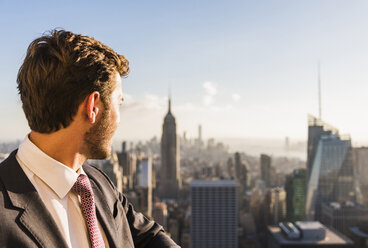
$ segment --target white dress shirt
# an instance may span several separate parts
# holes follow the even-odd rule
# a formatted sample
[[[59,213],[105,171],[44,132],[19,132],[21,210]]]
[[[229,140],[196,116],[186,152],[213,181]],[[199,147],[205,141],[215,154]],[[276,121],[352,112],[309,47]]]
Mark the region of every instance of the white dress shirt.
[[[52,158],[46,154],[30,141],[28,135],[20,145],[16,157],[21,167],[39,194],[40,197],[51,214],[69,247],[77,248],[91,247],[86,224],[80,205],[80,197],[71,190],[79,175],[77,172]],[[99,226],[106,248],[108,248],[108,242],[104,232],[99,222]],[[80,168],[79,174],[85,174],[82,168]]]

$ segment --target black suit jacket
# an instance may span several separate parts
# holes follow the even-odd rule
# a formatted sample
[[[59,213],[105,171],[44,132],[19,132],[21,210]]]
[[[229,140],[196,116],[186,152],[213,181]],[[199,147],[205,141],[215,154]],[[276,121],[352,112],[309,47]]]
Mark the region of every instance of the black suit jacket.
[[[49,212],[40,198],[36,190],[23,171],[15,157],[17,151],[13,151],[7,159],[0,164],[0,247],[43,247],[47,248],[60,247],[67,247],[66,242]],[[120,247],[124,248],[141,247],[178,247],[164,232],[161,226],[154,222],[149,220],[140,213],[135,212],[132,205],[128,203],[126,197],[119,193],[113,184],[106,175],[99,170],[89,165],[82,165],[90,180],[93,191],[96,204],[97,216],[99,222],[103,228],[109,243],[110,247]]]

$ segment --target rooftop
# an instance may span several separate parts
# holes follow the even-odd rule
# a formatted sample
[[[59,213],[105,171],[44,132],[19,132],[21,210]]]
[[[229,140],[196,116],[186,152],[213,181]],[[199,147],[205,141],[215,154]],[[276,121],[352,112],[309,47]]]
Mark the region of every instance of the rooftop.
[[[316,229],[324,228],[324,224],[323,226],[320,222],[316,221],[300,221],[296,222],[296,223],[301,230]]]
[[[218,187],[222,186],[235,187],[237,186],[237,184],[235,180],[229,180],[225,179],[227,180],[192,180],[191,183],[191,187]]]
[[[351,245],[354,243],[349,239],[343,235],[325,226],[318,222],[298,222],[298,226],[299,225],[303,231],[303,229],[315,229],[324,228],[326,232],[325,238],[321,240],[305,239],[295,240],[291,240],[287,239],[285,235],[281,231],[281,229],[277,226],[268,226],[268,231],[279,244],[288,245],[302,245],[300,244],[307,245],[345,245],[343,244]]]

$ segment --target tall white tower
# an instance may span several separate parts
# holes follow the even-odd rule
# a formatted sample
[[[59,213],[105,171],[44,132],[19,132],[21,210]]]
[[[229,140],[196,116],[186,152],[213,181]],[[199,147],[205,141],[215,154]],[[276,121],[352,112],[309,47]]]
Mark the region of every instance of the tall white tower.
[[[180,160],[179,156],[180,152],[179,143],[179,139],[177,139],[176,127],[176,123],[175,118],[171,112],[171,100],[169,97],[168,108],[168,112],[164,119],[161,142],[161,161],[162,165],[161,168],[160,193],[161,198],[166,199],[177,199],[181,187],[180,166]]]

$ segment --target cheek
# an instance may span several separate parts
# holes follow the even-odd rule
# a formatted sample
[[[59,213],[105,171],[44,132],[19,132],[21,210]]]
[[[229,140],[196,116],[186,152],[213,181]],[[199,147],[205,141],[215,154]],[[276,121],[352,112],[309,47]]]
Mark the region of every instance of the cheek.
[[[114,109],[111,113],[111,118],[113,122],[113,123],[118,124],[120,123],[120,112],[118,108],[114,108]]]
[[[121,113],[117,112],[116,121],[117,124],[121,123],[120,122],[120,114]]]

